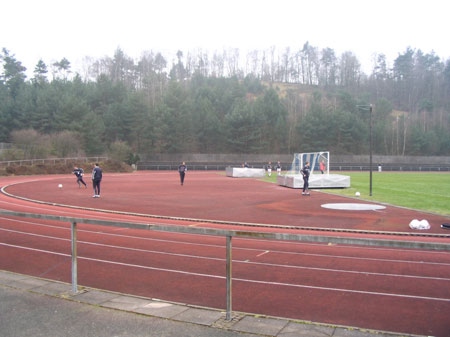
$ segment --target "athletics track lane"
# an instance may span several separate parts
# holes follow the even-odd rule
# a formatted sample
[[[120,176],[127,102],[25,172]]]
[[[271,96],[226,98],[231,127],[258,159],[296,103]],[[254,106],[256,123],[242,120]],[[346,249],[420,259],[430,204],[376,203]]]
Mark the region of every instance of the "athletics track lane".
[[[450,304],[449,279],[450,254],[445,252],[415,251],[316,244],[309,244],[233,239],[233,310],[328,323],[407,333],[441,336],[450,329],[446,319]],[[343,199],[316,192],[309,198],[299,196],[298,191],[260,182],[256,180],[228,178],[217,173],[189,172],[185,186],[179,186],[175,172],[132,175],[105,175],[102,198],[92,199],[90,190],[77,189],[72,177],[31,177],[11,178],[10,182],[29,179],[30,183],[11,186],[7,192],[35,199],[92,208],[113,209],[142,213],[201,218],[205,214],[217,219],[221,209],[230,208],[225,220],[245,218],[245,223],[254,218],[259,223],[303,224],[302,212],[307,213],[308,225],[325,226],[318,220],[324,216],[328,220],[333,217],[321,209],[314,220],[315,204]],[[79,225],[79,284],[104,289],[142,296],[225,309],[225,240],[220,238],[145,232],[129,229]],[[30,219],[1,220],[0,269],[70,282],[70,239],[69,224]],[[70,209],[9,198],[1,195],[0,208],[50,214],[158,223],[234,229],[243,227],[196,221],[175,220],[160,218],[154,219],[96,212],[92,210]],[[354,212],[335,215],[333,225],[348,223],[371,230],[381,223],[385,231],[392,222],[396,232],[400,229],[399,219],[408,219],[403,210],[388,207],[386,213]],[[297,233],[301,230],[260,227],[249,230]],[[443,218],[426,216],[432,226]],[[425,238],[429,240],[448,242],[448,238]],[[62,190],[55,188],[60,181],[64,186]],[[413,216],[425,216],[412,211]],[[431,228],[438,234],[439,228]]]

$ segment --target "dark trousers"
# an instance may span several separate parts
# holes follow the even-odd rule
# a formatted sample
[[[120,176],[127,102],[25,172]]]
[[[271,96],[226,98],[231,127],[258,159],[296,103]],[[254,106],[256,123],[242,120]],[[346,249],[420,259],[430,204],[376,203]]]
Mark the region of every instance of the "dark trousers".
[[[101,180],[93,180],[93,184],[94,194],[96,195],[100,195],[100,186]]]
[[[77,181],[78,185],[83,184],[85,187],[86,185],[86,184],[83,179],[83,177],[79,176],[81,177],[77,177]]]
[[[308,190],[309,186],[309,177],[304,176],[303,178],[304,182],[303,188],[303,192],[306,192]]]
[[[180,176],[180,181],[182,186],[184,184],[185,172],[179,172]]]

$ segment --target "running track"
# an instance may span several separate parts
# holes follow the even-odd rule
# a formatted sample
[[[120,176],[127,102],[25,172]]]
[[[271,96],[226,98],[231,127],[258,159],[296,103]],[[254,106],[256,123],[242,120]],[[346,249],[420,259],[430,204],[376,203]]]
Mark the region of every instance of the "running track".
[[[383,211],[335,211],[322,208],[321,204],[333,202],[349,202],[349,199],[314,191],[311,197],[300,197],[299,191],[251,179],[229,178],[220,172],[189,172],[184,186],[180,186],[176,172],[137,172],[132,174],[104,174],[101,199],[93,199],[91,189],[78,189],[74,176],[14,177],[0,178],[7,194],[0,194],[0,208],[15,211],[122,221],[261,231],[318,234],[325,228],[324,235],[351,236],[449,243],[449,232],[440,228],[440,223],[449,222],[449,218],[388,206]],[[309,321],[428,336],[448,336],[450,329],[450,253],[446,251],[428,251],[242,239],[233,239],[233,310]],[[225,257],[225,238],[145,231],[78,224],[78,285],[147,297],[222,309],[226,308]],[[71,282],[70,224],[36,219],[0,217],[0,269],[66,282]],[[420,238],[410,236],[409,222],[414,218],[428,220],[433,227]],[[17,199],[10,195],[34,200]],[[65,186],[61,189],[56,188],[59,183]]]

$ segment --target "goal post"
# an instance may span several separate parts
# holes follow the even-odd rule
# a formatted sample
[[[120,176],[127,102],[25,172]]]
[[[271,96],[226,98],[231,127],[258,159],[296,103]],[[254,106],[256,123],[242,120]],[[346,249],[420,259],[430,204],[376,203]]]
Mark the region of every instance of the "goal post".
[[[311,174],[329,174],[330,170],[329,168],[330,162],[330,156],[329,151],[320,151],[322,152],[299,153],[295,153],[289,172],[286,174],[301,174],[301,170],[306,162],[310,162]]]
[[[277,177],[277,185],[301,189],[304,183],[301,171],[307,161],[310,163],[310,170],[309,187],[318,189],[323,188],[346,188],[350,187],[350,177],[343,175],[330,173],[330,155],[328,151],[319,151],[321,152],[299,153],[295,153],[290,170],[284,175]]]

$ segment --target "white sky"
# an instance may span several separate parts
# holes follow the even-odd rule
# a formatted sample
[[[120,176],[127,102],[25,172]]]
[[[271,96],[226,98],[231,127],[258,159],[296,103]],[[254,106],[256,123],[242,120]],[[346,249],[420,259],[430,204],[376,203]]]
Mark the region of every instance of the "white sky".
[[[448,13],[443,0],[307,0],[100,0],[13,0],[0,3],[0,48],[5,48],[32,73],[40,58],[48,65],[65,57],[71,62],[73,72],[79,70],[83,57],[101,58],[107,56],[112,57],[119,46],[129,57],[137,58],[145,51],[160,51],[166,58],[178,50],[186,52],[199,48],[210,51],[238,48],[244,56],[248,50],[265,50],[274,46],[281,52],[288,46],[291,50],[299,50],[307,40],[313,47],[334,49],[339,57],[344,51],[352,51],[362,64],[365,72],[370,72],[374,53],[385,54],[389,64],[409,46],[427,53],[434,51],[443,61],[450,58]]]

